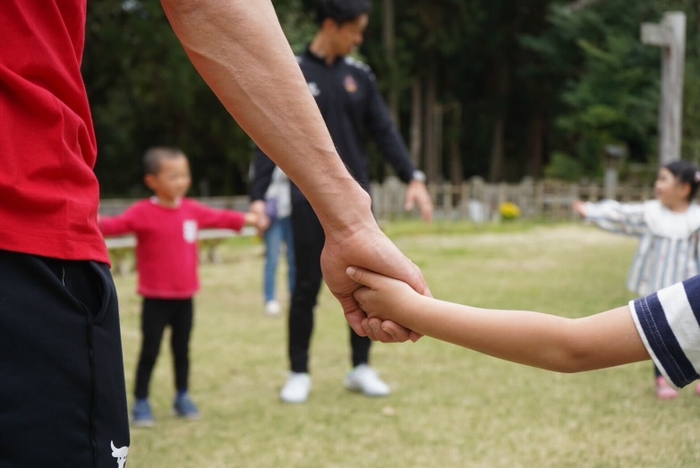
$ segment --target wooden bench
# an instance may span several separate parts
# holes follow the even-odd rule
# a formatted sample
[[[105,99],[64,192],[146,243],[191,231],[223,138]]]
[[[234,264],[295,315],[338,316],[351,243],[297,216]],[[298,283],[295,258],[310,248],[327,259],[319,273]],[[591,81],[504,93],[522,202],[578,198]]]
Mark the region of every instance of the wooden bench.
[[[240,235],[243,236],[252,236],[256,234],[255,228],[251,227],[245,227],[239,235],[234,231],[226,229],[203,229],[199,231],[198,238],[200,261],[214,263],[220,263],[221,258],[217,251],[217,247],[226,239]],[[106,238],[105,240],[113,265],[112,269],[117,274],[125,274],[135,269],[135,261],[128,262],[133,255],[137,242],[135,235],[126,235],[128,236],[110,237]]]

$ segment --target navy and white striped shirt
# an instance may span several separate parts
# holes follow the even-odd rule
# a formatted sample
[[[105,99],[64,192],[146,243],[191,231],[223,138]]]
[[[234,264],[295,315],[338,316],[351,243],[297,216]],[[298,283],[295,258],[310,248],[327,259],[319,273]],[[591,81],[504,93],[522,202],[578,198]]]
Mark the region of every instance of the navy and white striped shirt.
[[[605,200],[600,203],[586,203],[586,219],[606,230],[639,237],[640,243],[628,275],[627,288],[638,295],[647,295],[666,287],[700,274],[700,206],[692,203],[684,213],[673,212],[656,200],[633,204],[624,204],[611,200]]]
[[[661,290],[648,296],[630,302],[629,306],[637,329],[652,359],[668,380],[680,388],[700,378],[700,275]]]

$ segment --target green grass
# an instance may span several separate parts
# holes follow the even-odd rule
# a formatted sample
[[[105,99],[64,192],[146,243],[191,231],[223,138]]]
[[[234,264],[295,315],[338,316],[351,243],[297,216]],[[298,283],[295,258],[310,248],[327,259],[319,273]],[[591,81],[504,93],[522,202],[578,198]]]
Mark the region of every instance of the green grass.
[[[349,367],[347,328],[335,300],[324,288],[316,314],[316,328],[312,345],[313,392],[307,405],[291,406],[280,403],[278,393],[286,377],[286,320],[264,317],[261,297],[262,245],[252,239],[233,239],[222,248],[223,264],[201,266],[203,287],[196,300],[196,323],[192,341],[192,395],[204,415],[201,421],[185,422],[170,416],[173,391],[170,352],[165,342],[150,389],[157,423],[154,429],[133,429],[128,465],[133,468],[210,467],[670,467],[699,466],[700,399],[687,389],[677,401],[661,403],[654,400],[650,362],[576,375],[561,375],[505,362],[426,338],[415,344],[373,346],[372,361],[394,392],[386,399],[368,399],[344,390],[341,383]],[[423,271],[436,298],[491,308],[534,309],[575,318],[618,306],[631,299],[623,284],[637,241],[576,225],[526,225],[515,223],[492,226],[403,222],[385,226],[385,231]],[[135,294],[135,275],[116,278],[121,304],[127,386],[131,391],[139,338],[139,299]]]

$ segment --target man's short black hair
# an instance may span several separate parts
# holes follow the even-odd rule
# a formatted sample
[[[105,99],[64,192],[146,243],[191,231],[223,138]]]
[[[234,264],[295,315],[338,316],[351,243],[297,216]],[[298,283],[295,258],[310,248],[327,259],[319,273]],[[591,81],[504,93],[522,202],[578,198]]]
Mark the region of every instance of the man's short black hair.
[[[355,21],[359,17],[364,14],[370,14],[372,7],[370,0],[319,0],[318,10],[317,15],[318,23],[322,24],[325,19],[331,19],[335,22],[340,25],[344,23]]]

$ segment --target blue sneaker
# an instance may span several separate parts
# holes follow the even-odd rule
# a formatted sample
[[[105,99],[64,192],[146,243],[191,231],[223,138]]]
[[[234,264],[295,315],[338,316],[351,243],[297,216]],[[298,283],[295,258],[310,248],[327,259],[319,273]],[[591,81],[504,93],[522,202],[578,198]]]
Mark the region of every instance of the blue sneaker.
[[[138,427],[153,427],[155,423],[151,409],[150,405],[147,399],[140,399],[135,401],[136,402],[132,410],[132,422],[133,426]]]
[[[200,414],[196,406],[190,398],[188,393],[184,393],[177,397],[174,403],[174,410],[176,415],[184,419],[193,420],[200,418]]]

